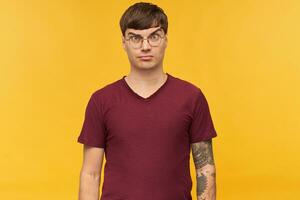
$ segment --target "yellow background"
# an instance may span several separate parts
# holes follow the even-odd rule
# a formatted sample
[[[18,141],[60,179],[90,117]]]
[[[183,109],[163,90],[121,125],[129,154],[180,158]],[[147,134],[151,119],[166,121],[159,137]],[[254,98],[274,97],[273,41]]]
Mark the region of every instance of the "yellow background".
[[[195,84],[202,89],[207,98],[218,135],[214,140],[214,149],[217,171],[217,198],[221,200],[254,200],[299,199],[300,169],[299,147],[300,143],[300,96],[299,92],[300,80],[300,0],[204,0],[164,1],[153,1],[164,9],[169,19],[169,43],[166,53],[164,65],[165,71]],[[82,145],[76,142],[83,120],[85,107],[91,93],[101,87],[120,78],[129,72],[129,63],[126,55],[121,46],[121,33],[119,27],[119,19],[126,8],[137,1],[55,0],[30,0],[24,1],[0,0],[0,36],[1,142],[0,189],[1,199],[14,200],[54,200],[77,199],[79,184],[79,172],[82,160]],[[192,198],[196,200],[195,173],[191,167],[193,182]]]

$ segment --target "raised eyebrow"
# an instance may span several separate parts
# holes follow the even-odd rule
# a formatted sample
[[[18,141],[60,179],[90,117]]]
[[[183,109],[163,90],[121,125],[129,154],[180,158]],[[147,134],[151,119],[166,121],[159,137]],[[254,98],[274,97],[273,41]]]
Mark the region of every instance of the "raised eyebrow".
[[[162,28],[160,28],[151,33],[148,35],[151,35],[159,31],[162,31]]]
[[[162,30],[162,28],[160,28],[156,30],[149,34],[150,35],[151,35],[157,32]],[[130,34],[136,36],[138,36],[143,37],[139,34],[136,34],[132,32],[129,32],[128,35]]]

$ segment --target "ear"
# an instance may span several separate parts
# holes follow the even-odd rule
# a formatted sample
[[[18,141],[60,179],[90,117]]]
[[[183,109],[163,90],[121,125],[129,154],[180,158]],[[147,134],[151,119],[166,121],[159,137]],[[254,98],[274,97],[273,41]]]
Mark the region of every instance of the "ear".
[[[122,42],[122,46],[124,50],[126,50],[125,41],[125,39],[123,35],[121,37]]]
[[[165,47],[169,46],[168,45],[168,38],[166,34],[165,36]]]

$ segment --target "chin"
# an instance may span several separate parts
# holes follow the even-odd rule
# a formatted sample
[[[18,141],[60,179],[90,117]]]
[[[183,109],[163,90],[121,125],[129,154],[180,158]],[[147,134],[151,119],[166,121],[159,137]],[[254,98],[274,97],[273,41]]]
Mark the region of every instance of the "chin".
[[[140,62],[135,65],[139,68],[154,68],[156,66],[155,63],[151,62]]]
[[[156,67],[154,66],[137,66],[138,69],[150,69]]]

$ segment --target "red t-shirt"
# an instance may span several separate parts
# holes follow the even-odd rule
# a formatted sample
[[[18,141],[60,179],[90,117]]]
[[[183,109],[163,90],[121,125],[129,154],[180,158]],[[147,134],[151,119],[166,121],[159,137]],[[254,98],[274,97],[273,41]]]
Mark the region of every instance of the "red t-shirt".
[[[192,184],[190,173],[190,144],[196,142],[209,139],[217,136],[212,120],[206,98],[198,87],[186,81],[166,73],[168,77],[164,84],[150,96],[146,98],[140,96],[131,89],[123,77],[94,92],[91,96],[86,108],[82,130],[78,138],[78,142],[91,146],[104,148],[106,161],[104,169],[104,179],[101,196],[101,200],[192,200],[191,194]]]

